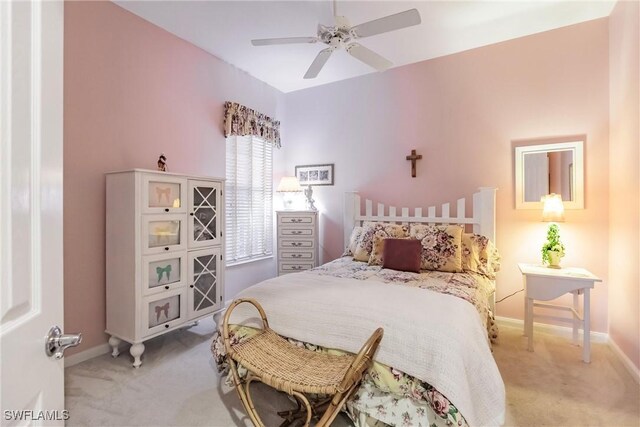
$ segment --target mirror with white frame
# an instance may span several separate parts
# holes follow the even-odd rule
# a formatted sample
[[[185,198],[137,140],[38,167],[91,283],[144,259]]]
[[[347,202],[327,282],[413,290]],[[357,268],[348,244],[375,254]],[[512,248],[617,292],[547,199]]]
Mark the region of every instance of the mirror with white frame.
[[[565,209],[584,209],[584,186],[583,141],[566,142],[515,147],[515,187],[516,209],[542,209],[541,197],[551,193],[561,194]]]

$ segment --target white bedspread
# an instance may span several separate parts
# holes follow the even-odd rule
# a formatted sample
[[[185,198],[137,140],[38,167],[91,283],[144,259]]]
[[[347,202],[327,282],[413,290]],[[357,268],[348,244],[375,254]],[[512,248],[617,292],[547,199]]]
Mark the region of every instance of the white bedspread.
[[[263,306],[272,329],[282,335],[328,348],[334,348],[356,353],[364,342],[377,327],[384,327],[384,337],[375,358],[379,362],[391,366],[430,384],[457,406],[470,426],[500,425],[504,422],[505,400],[504,385],[487,342],[486,332],[475,308],[467,302],[453,296],[407,286],[392,286],[381,282],[324,276],[311,273],[300,273],[282,276],[262,282],[243,291],[237,298],[254,298]],[[241,304],[232,314],[230,323],[259,326],[255,309],[247,304]]]

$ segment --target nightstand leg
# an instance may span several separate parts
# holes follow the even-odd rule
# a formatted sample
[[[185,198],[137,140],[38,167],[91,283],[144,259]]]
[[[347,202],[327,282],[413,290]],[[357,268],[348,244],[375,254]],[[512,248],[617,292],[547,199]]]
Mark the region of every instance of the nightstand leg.
[[[590,363],[590,290],[591,289],[587,288],[584,290],[583,303],[583,356],[583,362]]]
[[[574,312],[573,317],[573,344],[578,345],[579,345],[578,338],[578,327],[580,322],[578,317],[577,317],[575,313]],[[579,313],[579,296],[577,291],[572,291],[573,297],[573,308],[576,312],[577,313]]]
[[[529,319],[528,310],[528,301],[526,289],[527,289],[526,279],[526,275],[523,275],[523,289],[525,289],[524,304],[524,330],[523,334],[524,336],[528,336],[528,317]]]
[[[528,344],[527,349],[532,352],[534,351],[533,344],[533,299],[529,298],[526,298],[526,313],[525,311],[526,323],[525,330],[528,340]]]

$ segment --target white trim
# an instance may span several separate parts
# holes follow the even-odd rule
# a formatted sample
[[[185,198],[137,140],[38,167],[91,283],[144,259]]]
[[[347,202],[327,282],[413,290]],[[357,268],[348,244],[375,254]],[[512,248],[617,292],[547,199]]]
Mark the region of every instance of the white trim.
[[[634,379],[636,382],[640,384],[640,368],[636,367],[629,357],[624,353],[613,339],[609,335],[609,345],[612,350],[618,357],[622,363]]]
[[[629,357],[624,353],[608,333],[590,331],[590,337],[592,342],[602,343],[607,344],[625,367],[636,382],[640,384],[640,369],[636,367]],[[546,324],[534,322],[534,328],[540,332],[563,337],[568,339],[572,339],[572,328],[563,326]],[[524,321],[520,319],[508,318],[509,317],[496,316],[496,321],[499,326],[503,326],[523,329],[524,325]],[[582,335],[582,330],[579,334]]]
[[[571,327],[556,325],[534,322],[534,327],[537,331],[562,337],[572,339],[572,329]],[[495,317],[498,326],[503,326],[517,328],[524,330],[524,320],[499,316]],[[607,343],[610,341],[607,333],[592,331],[591,330],[590,335],[591,342],[600,343]],[[582,331],[580,328],[579,332],[579,336],[582,337]]]
[[[274,254],[269,254],[271,255],[267,255],[252,257],[253,258],[244,259],[239,261],[235,261],[227,263],[224,265],[228,268],[230,268],[250,263],[260,261],[266,260],[274,258]]]
[[[65,368],[67,368],[102,355],[110,353],[112,350],[107,341],[105,343],[96,346],[69,356],[64,356],[64,364]]]

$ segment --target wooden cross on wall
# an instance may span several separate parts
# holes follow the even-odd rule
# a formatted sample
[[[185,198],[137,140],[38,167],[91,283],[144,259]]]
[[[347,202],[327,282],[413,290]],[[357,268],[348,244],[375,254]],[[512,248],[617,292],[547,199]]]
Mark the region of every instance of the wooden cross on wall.
[[[416,177],[416,161],[422,159],[422,155],[417,155],[415,149],[413,149],[410,156],[406,156],[406,160],[410,160],[411,162],[411,175],[412,177]]]

